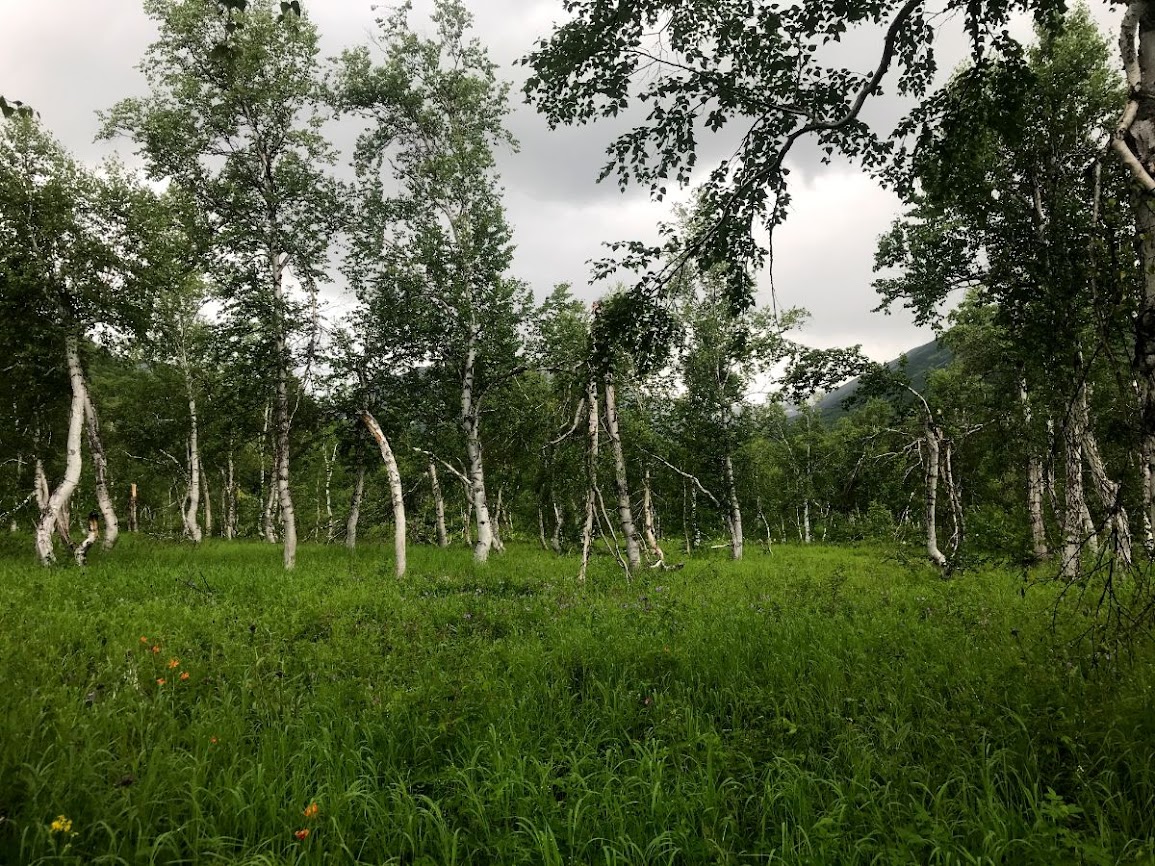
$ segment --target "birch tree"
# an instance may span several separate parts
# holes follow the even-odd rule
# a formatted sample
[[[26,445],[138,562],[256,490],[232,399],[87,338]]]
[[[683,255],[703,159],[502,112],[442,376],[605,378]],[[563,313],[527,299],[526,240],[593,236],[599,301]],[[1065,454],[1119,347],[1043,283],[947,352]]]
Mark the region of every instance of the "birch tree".
[[[228,315],[253,324],[267,343],[268,384],[272,392],[275,486],[283,530],[285,569],[293,568],[296,561],[297,525],[290,479],[291,432],[295,361],[293,340],[300,317],[293,295],[294,284],[312,292],[323,278],[329,243],[339,225],[340,211],[334,185],[323,172],[332,156],[319,128],[322,123],[317,31],[305,15],[286,14],[271,0],[255,0],[218,5],[189,0],[146,0],[145,8],[160,30],[141,67],[152,90],[148,97],[123,101],[103,115],[105,136],[127,135],[136,142],[152,179],[173,182],[198,202],[213,236],[212,271],[220,286]]]
[[[1102,521],[1115,527],[1113,548],[1123,561],[1130,562],[1130,533],[1119,531],[1122,504],[1095,442],[1094,419],[1087,417],[1086,383],[1097,375],[1088,358],[1116,358],[1128,352],[1122,340],[1134,307],[1131,267],[1119,251],[1129,243],[1120,204],[1125,198],[1121,168],[1103,164],[1103,143],[1112,109],[1118,100],[1118,82],[1107,62],[1106,46],[1084,8],[1038,31],[1038,43],[1023,60],[1011,56],[980,69],[963,69],[946,93],[937,124],[929,128],[915,172],[924,193],[906,218],[879,244],[879,267],[899,266],[901,274],[876,282],[886,307],[901,298],[923,321],[934,321],[939,307],[958,287],[971,286],[979,302],[991,304],[997,326],[1007,333],[1002,363],[1019,372],[1019,388],[1061,425],[1065,453],[1063,572],[1070,578],[1079,574],[1079,551],[1088,539],[1083,471],[1088,458],[1103,511]],[[1038,469],[1028,464],[1026,476],[1038,547]],[[1117,398],[1134,400],[1125,387]],[[1007,402],[1022,400],[1007,389]]]
[[[514,145],[504,126],[508,88],[496,80],[495,69],[481,45],[466,35],[472,19],[457,0],[438,0],[432,17],[437,35],[425,39],[410,28],[411,5],[405,4],[378,22],[383,56],[376,66],[367,48],[344,54],[338,88],[341,107],[368,120],[369,126],[357,143],[356,167],[362,190],[362,205],[346,271],[363,304],[358,330],[365,339],[367,353],[395,350],[413,365],[427,365],[458,381],[457,415],[465,453],[470,500],[476,523],[475,560],[484,563],[497,540],[490,512],[483,455],[482,422],[486,390],[516,372],[520,322],[527,312],[527,289],[505,276],[513,253],[494,162],[495,149]]]

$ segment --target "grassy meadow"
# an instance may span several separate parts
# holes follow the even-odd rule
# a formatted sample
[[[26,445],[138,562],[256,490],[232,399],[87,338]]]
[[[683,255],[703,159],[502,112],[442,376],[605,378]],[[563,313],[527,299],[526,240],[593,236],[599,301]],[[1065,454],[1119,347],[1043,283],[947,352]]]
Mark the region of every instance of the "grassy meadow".
[[[1145,650],[1110,670],[1091,670],[1051,624],[1053,588],[1024,585],[1023,574],[988,568],[951,581],[873,548],[782,547],[737,564],[706,555],[673,572],[645,572],[628,585],[608,556],[596,562],[586,586],[575,585],[576,562],[521,546],[477,569],[466,550],[413,549],[408,578],[398,582],[383,548],[303,547],[297,572],[282,573],[279,549],[255,543],[206,542],[200,550],[128,537],[112,555],[95,554],[88,570],[36,568],[27,538],[0,543],[0,863],[437,864],[1102,864],[1155,862],[1155,656]]]

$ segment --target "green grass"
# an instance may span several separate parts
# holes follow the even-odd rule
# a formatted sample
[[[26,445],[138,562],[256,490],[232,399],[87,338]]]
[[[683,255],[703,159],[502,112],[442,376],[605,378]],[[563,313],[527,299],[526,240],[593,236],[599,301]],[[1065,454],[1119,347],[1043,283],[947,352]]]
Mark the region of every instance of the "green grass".
[[[1114,672],[1090,674],[1049,630],[1053,593],[1044,587],[1021,595],[1022,576],[991,570],[949,581],[867,549],[780,548],[740,563],[695,558],[682,572],[646,573],[628,587],[609,559],[598,561],[585,588],[574,584],[575,562],[521,547],[477,570],[464,550],[413,549],[409,577],[398,583],[382,550],[305,547],[295,574],[281,573],[278,549],[253,543],[208,543],[200,550],[131,539],[87,569],[42,570],[30,564],[26,539],[0,552],[0,863],[376,863],[481,864],[806,863],[1031,864],[1155,862],[1155,719],[1151,652]],[[61,814],[72,821],[73,836],[50,829]],[[301,811],[313,801],[321,810],[311,821]]]

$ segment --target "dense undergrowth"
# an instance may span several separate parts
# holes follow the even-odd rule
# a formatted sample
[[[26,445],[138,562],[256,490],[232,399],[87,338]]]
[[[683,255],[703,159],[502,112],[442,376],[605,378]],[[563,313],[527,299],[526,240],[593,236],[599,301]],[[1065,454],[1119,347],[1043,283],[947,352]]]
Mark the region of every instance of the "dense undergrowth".
[[[1102,864],[1155,861],[1155,724],[1152,655],[1145,650],[1114,670],[1090,670],[1050,626],[1054,592],[1042,586],[1022,594],[1022,575],[991,569],[947,581],[870,549],[780,548],[738,564],[701,557],[677,572],[648,572],[628,586],[608,558],[597,564],[586,587],[574,585],[575,563],[522,547],[475,569],[466,551],[413,550],[410,576],[398,583],[379,549],[304,548],[296,573],[282,574],[276,547],[208,542],[198,550],[130,538],[85,570],[35,568],[25,545],[0,552],[0,863],[343,863],[516,864],[769,863]]]

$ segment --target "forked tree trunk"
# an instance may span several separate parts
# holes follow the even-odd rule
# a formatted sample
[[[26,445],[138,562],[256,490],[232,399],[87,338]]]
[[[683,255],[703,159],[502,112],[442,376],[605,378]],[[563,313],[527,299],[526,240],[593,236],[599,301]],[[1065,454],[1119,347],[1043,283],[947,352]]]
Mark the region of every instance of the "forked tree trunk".
[[[96,500],[105,524],[105,532],[102,546],[106,550],[112,549],[119,537],[119,523],[109,490],[107,464],[107,459],[100,436],[98,418],[86,384],[86,401],[85,408],[87,437],[93,464]]]
[[[477,353],[477,337],[476,326],[471,324],[463,373],[461,403],[461,422],[466,441],[470,500],[476,520],[477,538],[473,549],[475,562],[486,562],[494,542],[494,532],[491,522],[486,493],[480,432],[480,408],[474,394]]]
[[[47,565],[55,562],[52,538],[54,531],[64,509],[79,483],[82,469],[81,443],[84,425],[87,394],[84,377],[80,362],[78,340],[74,335],[66,338],[66,357],[72,393],[66,448],[67,453],[65,475],[59,486],[51,493],[42,509],[36,532],[35,543],[38,556],[42,564]]]
[[[628,565],[631,571],[641,566],[641,554],[631,507],[627,473],[617,414],[615,387],[612,376],[607,374],[604,380],[604,395],[606,418],[606,426],[614,461],[618,516],[625,546]]]
[[[361,410],[360,415],[373,438],[377,442],[386,470],[390,488],[394,525],[396,576],[400,579],[406,572],[406,519],[401,480],[394,454],[384,434],[376,420],[367,410]]]
[[[348,549],[352,550],[356,548],[358,527],[360,512],[363,500],[366,472],[364,462],[358,465],[349,513],[347,520],[345,544]]]
[[[741,560],[744,552],[744,539],[741,512],[732,460],[731,456],[727,454],[724,460],[724,473],[730,512],[729,526],[731,535],[731,552],[733,560]]]
[[[592,547],[598,488],[599,435],[600,431],[597,386],[592,374],[587,383],[587,410],[588,414],[586,460],[586,496],[581,538],[581,564],[578,576],[578,582],[584,582],[586,575]]]
[[[42,514],[48,505],[50,497],[50,490],[42,459],[36,456],[34,466],[34,474],[35,492],[38,510],[38,514]],[[56,521],[55,528],[56,533],[64,544],[71,549],[73,547],[66,518],[63,511]]]
[[[445,515],[445,504],[442,489],[440,485],[435,461],[431,459],[429,463],[429,474],[434,502],[435,520],[438,547],[443,548],[448,547],[449,543]]]

